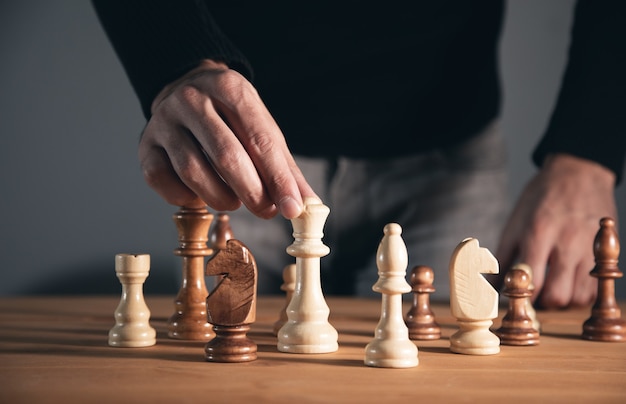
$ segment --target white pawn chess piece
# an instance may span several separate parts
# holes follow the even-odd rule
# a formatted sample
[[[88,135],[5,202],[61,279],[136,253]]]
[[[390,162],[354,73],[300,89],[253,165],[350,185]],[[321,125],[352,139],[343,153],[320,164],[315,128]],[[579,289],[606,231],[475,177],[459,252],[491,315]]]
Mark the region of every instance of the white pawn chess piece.
[[[450,337],[450,348],[452,352],[473,355],[492,355],[500,352],[500,339],[489,329],[498,314],[498,293],[481,274],[496,274],[500,271],[498,262],[488,249],[479,246],[478,240],[473,238],[467,238],[460,243],[454,251],[452,255],[449,268],[450,284],[450,303],[452,315],[457,319],[459,330]]]
[[[330,248],[322,243],[323,227],[328,216],[330,209],[317,198],[310,197],[304,199],[304,209],[300,216],[292,220],[294,243],[287,248],[287,253],[296,258],[296,286],[287,310],[288,321],[279,329],[277,347],[278,351],[293,353],[328,353],[338,351],[338,334],[336,330],[328,321],[330,311],[325,301],[321,288],[320,257],[325,256],[330,252]]]
[[[382,306],[380,320],[375,331],[375,338],[366,346],[364,363],[369,366],[393,368],[403,368],[414,367],[418,365],[418,348],[409,338],[408,328],[404,321],[402,310],[402,294],[411,292],[412,288],[405,279],[408,262],[408,255],[406,246],[401,236],[402,228],[398,223],[389,223],[384,228],[384,235],[377,252],[377,263],[379,279],[373,286],[373,290],[382,294]]]
[[[150,265],[150,256],[146,254],[137,255],[129,254],[117,254],[115,258],[115,268],[117,276],[122,285],[122,296],[114,315],[116,324],[109,332],[108,345],[116,347],[142,347],[151,346],[156,343],[156,330],[149,325],[150,312],[145,302],[143,294],[143,285],[149,273]]]

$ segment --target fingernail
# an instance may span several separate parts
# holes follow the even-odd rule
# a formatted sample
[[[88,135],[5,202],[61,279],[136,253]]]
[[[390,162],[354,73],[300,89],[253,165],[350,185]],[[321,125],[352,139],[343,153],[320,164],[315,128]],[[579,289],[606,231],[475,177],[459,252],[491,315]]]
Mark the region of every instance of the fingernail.
[[[286,219],[292,219],[299,216],[302,211],[302,206],[295,201],[292,197],[285,197],[279,202],[278,206],[281,213]]]

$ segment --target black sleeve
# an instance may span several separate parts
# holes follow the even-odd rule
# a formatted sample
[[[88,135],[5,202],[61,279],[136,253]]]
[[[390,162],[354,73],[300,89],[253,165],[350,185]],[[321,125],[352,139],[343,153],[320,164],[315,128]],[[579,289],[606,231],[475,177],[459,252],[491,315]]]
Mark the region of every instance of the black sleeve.
[[[626,1],[618,0],[580,0],[576,6],[568,62],[556,106],[545,134],[533,152],[533,160],[539,167],[547,155],[551,153],[563,152],[600,163],[615,172],[618,182],[621,180],[626,152]]]
[[[173,1],[151,0],[92,0],[97,15],[124,68],[141,104],[142,110],[146,118],[150,117],[150,107],[154,98],[164,86],[198,65],[202,59],[211,59],[223,62],[250,79],[252,72],[248,62],[239,51],[222,33],[209,12],[207,2],[200,0],[179,0]]]

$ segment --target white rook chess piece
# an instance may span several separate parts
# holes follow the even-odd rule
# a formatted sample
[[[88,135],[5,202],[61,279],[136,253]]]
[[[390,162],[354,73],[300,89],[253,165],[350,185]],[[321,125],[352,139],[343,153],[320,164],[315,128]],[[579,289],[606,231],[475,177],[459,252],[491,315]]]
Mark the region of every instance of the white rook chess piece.
[[[115,258],[115,268],[117,276],[122,285],[122,296],[114,315],[116,324],[109,332],[108,342],[110,346],[121,347],[142,347],[151,346],[156,343],[156,330],[149,325],[150,312],[145,302],[143,294],[143,285],[149,273],[150,265],[150,256],[146,254],[139,255],[127,254],[117,254]]]
[[[305,198],[303,211],[300,216],[292,220],[294,243],[287,248],[287,253],[296,258],[296,286],[287,310],[288,321],[278,330],[278,340],[277,347],[279,351],[293,353],[324,353],[335,352],[338,348],[338,334],[336,330],[328,321],[330,311],[324,299],[321,286],[320,263],[320,257],[325,256],[330,252],[330,248],[322,243],[323,227],[330,211],[328,207],[316,198]]]
[[[384,236],[379,245],[377,253],[377,263],[379,279],[372,287],[374,291],[382,294],[382,306],[380,320],[375,331],[375,338],[366,346],[364,363],[369,366],[395,368],[404,368],[417,366],[419,362],[417,346],[409,338],[409,333],[403,317],[402,308],[402,294],[411,292],[412,288],[405,279],[408,262],[408,255],[406,246],[401,236],[402,228],[398,223],[389,223],[384,228]]]

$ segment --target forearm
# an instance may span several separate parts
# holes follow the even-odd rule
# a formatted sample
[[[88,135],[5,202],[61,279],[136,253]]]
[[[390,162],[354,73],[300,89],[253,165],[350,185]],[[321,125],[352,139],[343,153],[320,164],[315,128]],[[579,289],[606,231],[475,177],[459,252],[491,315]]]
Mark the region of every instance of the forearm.
[[[626,2],[618,1],[582,1],[577,5],[567,66],[556,106],[545,135],[533,154],[533,158],[538,167],[543,164],[546,156],[556,153],[564,153],[597,162],[613,171],[619,183],[621,178],[626,152],[626,121],[623,117],[626,100],[626,30]]]

